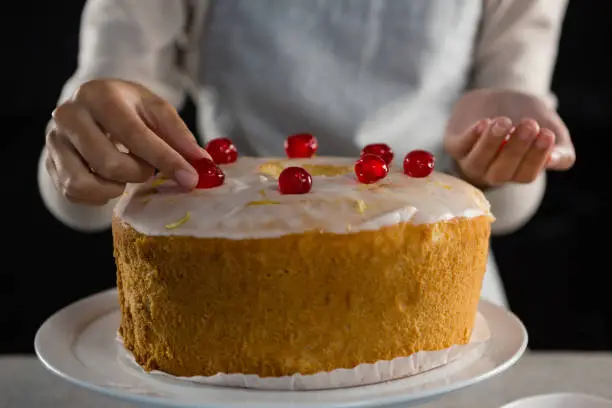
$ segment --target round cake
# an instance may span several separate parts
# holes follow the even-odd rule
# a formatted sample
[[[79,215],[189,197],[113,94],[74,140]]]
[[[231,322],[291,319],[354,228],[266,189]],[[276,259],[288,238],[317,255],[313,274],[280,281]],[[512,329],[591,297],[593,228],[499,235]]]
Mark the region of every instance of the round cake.
[[[386,176],[377,182],[361,183],[354,172],[355,158],[317,157],[298,159],[240,157],[236,162],[220,166],[226,176],[222,185],[183,192],[171,181],[159,176],[144,184],[129,186],[114,211],[113,230],[118,289],[122,315],[119,333],[126,348],[146,371],[156,370],[183,377],[238,373],[269,377],[313,374],[408,356],[416,352],[440,350],[468,343],[474,326],[487,261],[492,213],[482,192],[451,175],[435,172],[425,177],[410,177],[400,168],[392,166]],[[289,166],[306,170],[312,176],[312,188],[304,194],[284,194],[279,191],[278,175]]]

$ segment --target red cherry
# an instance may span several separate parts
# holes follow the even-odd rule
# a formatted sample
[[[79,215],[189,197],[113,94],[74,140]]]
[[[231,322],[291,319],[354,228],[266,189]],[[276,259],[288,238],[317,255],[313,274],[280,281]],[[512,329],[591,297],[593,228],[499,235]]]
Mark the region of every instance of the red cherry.
[[[411,177],[418,178],[423,178],[429,176],[433,172],[435,165],[435,157],[430,152],[422,150],[413,150],[406,155],[403,164],[403,169],[405,174]]]
[[[381,143],[371,144],[367,145],[362,149],[361,156],[368,154],[373,154],[379,156],[383,158],[387,165],[391,164],[394,157],[394,154],[391,148],[387,144]]]
[[[387,164],[382,157],[372,154],[365,154],[358,160],[357,160],[354,167],[355,173],[360,183],[365,184],[370,184],[378,181],[386,177],[389,171]]]
[[[306,194],[311,190],[312,184],[312,177],[306,170],[300,167],[288,167],[281,172],[278,179],[278,186],[281,194]]]
[[[316,152],[318,148],[318,142],[316,138],[312,135],[308,133],[304,133],[300,134],[296,134],[288,137],[285,142],[284,146],[288,158],[309,158],[313,156]]]
[[[229,138],[217,138],[209,141],[205,148],[212,158],[216,164],[227,164],[235,162],[237,159],[238,155],[236,147],[233,143]]]
[[[498,148],[497,152],[499,153],[507,143],[508,142],[510,138],[508,137],[506,137],[501,143],[499,147]]]
[[[220,186],[224,183],[225,175],[221,168],[218,167],[214,162],[206,158],[205,158],[190,162],[198,173],[199,179],[196,188],[199,189],[208,189]]]

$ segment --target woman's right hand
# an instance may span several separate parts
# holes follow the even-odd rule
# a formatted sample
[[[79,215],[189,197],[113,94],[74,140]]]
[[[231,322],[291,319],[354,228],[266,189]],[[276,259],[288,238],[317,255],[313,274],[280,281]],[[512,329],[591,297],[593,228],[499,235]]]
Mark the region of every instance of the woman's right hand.
[[[198,176],[194,168],[189,164],[189,160],[211,157],[199,145],[173,106],[141,85],[119,80],[95,80],[83,84],[71,99],[58,106],[54,111],[51,127],[46,137],[46,168],[58,190],[70,202],[91,205],[102,205],[123,193],[126,183],[144,182],[152,176],[157,169],[187,189],[191,189],[197,184]]]

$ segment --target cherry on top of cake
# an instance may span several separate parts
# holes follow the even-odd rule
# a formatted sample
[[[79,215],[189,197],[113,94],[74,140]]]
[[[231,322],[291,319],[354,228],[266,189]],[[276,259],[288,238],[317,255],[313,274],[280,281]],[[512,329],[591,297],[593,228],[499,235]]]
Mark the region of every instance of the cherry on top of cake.
[[[386,144],[374,144],[364,147],[359,158],[316,156],[318,142],[314,136],[305,133],[289,136],[285,142],[286,158],[262,158],[242,157],[229,138],[214,139],[205,146],[214,161],[204,159],[193,164],[200,174],[199,187],[192,191],[181,191],[174,182],[158,175],[147,183],[129,186],[115,209],[115,215],[141,232],[151,235],[177,235],[239,239],[246,238],[273,237],[309,231],[336,233],[351,233],[363,230],[373,230],[403,222],[416,224],[431,223],[455,218],[487,215],[491,217],[489,205],[482,192],[457,178],[434,171],[435,159],[429,152],[418,150],[406,153],[401,167],[393,165],[394,152]]]
[[[282,168],[277,162],[276,166],[272,164],[263,169],[278,179],[279,191],[283,194],[304,194],[310,191],[312,184],[311,174],[330,177],[348,174],[350,171],[347,166],[336,166],[332,165],[303,163],[301,167],[293,166]],[[217,138],[208,142],[205,148],[213,160],[202,159],[192,163],[200,176],[200,180],[196,188],[213,188],[222,185],[224,181],[224,173],[218,165],[235,163],[238,158],[238,150],[229,138]],[[378,182],[386,177],[395,154],[388,145],[383,143],[366,145],[362,150],[360,157],[354,164],[354,170],[357,180],[364,185]],[[300,133],[289,136],[284,143],[285,152],[289,159],[306,159],[314,157],[318,149],[318,141],[314,136],[308,133]],[[427,177],[434,171],[435,159],[431,153],[421,150],[410,151],[405,157],[403,164],[403,170],[406,175],[417,178]]]

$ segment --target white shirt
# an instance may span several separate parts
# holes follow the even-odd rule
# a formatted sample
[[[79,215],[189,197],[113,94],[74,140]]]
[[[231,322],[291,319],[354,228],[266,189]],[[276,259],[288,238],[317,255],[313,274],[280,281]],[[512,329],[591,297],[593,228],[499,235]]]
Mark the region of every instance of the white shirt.
[[[307,131],[318,136],[321,154],[356,156],[365,143],[386,142],[400,155],[418,147],[434,152],[441,163],[449,162],[442,148],[443,132],[453,103],[469,88],[505,88],[530,92],[551,100],[550,83],[556,57],[558,38],[567,0],[308,0],[220,0],[216,1],[162,0],[88,0],[82,18],[78,69],[63,89],[60,101],[68,99],[81,84],[93,78],[112,77],[140,82],[179,107],[188,92],[197,104],[199,132],[207,139],[224,135],[232,138],[242,155],[283,155],[283,141],[288,134]],[[487,193],[496,217],[492,233],[508,233],[520,227],[534,214],[541,200],[546,180],[543,176],[530,185],[510,185]],[[90,208],[68,203],[54,189],[41,161],[39,183],[44,201],[54,215],[69,226],[83,230],[97,230],[109,227],[112,204],[102,208]],[[483,285],[483,297],[503,305],[507,303],[492,257]]]

